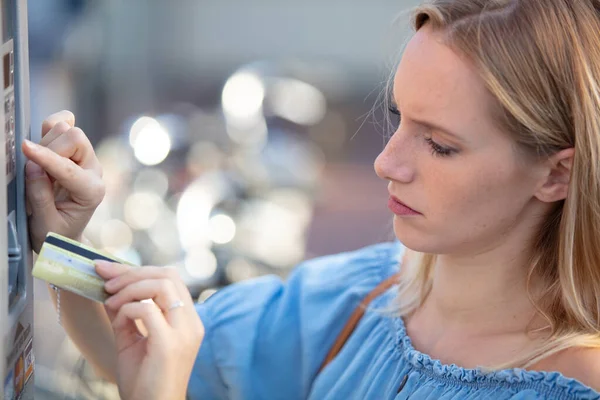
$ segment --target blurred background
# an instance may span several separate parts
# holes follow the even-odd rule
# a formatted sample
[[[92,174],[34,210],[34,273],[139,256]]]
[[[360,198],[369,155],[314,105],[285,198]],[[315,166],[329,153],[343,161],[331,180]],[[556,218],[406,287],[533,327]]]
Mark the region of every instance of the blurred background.
[[[417,0],[259,0],[97,1],[73,0],[29,0],[29,16],[32,130],[37,133],[45,116],[65,108],[74,111],[78,124],[89,136],[104,167],[107,195],[85,234],[95,246],[139,265],[176,265],[194,297],[202,301],[224,285],[265,274],[285,276],[301,260],[393,239],[385,182],[378,180],[371,166],[389,132],[380,98],[409,33],[408,13]],[[59,327],[44,284],[36,281],[36,399],[117,399],[116,389],[97,379]]]

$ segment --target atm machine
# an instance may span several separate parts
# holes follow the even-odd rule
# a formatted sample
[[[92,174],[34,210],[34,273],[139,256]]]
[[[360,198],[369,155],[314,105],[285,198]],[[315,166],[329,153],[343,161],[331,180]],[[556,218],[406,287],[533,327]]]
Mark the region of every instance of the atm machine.
[[[33,399],[34,395],[33,310],[33,281],[30,273],[32,264],[32,253],[29,245],[25,199],[24,165],[26,161],[20,149],[23,139],[30,138],[29,77],[27,24],[27,7],[26,0],[1,0],[0,18],[2,37],[0,55],[2,59],[1,66],[4,100],[3,112],[0,112],[0,138],[5,144],[5,151],[0,151],[0,163],[5,165],[5,173],[0,175],[4,180],[6,191],[0,191],[0,216],[4,216],[5,230],[0,229],[0,305],[0,322],[4,336],[4,344],[0,349],[0,360],[4,360],[2,377],[4,385],[1,396],[6,400],[21,399]],[[31,138],[36,142],[40,138]]]

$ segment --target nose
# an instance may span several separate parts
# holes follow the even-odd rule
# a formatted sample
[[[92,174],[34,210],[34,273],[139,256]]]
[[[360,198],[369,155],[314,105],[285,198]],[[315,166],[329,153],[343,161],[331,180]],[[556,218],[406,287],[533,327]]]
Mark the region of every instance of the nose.
[[[375,171],[379,178],[390,181],[397,181],[403,183],[409,183],[414,179],[415,173],[415,169],[413,165],[410,146],[408,145],[407,140],[403,139],[399,130],[394,133],[383,150],[376,159],[374,165]]]

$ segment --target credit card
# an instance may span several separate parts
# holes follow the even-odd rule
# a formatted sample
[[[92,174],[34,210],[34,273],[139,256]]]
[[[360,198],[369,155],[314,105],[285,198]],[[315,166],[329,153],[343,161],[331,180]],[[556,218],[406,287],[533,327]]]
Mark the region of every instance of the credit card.
[[[86,298],[100,302],[104,302],[109,295],[104,289],[104,280],[95,271],[94,260],[104,260],[134,266],[133,264],[118,258],[106,252],[100,251],[81,243],[55,233],[50,232],[46,237],[32,271],[34,277],[41,279],[62,289],[73,292]]]

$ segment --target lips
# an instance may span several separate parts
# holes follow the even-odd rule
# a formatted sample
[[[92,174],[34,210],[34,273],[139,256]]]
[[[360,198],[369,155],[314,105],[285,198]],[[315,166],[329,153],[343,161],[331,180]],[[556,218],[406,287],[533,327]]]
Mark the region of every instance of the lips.
[[[390,196],[388,203],[388,206],[393,213],[397,215],[419,215],[420,213],[407,205],[394,196]]]

